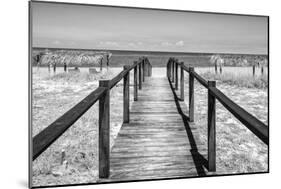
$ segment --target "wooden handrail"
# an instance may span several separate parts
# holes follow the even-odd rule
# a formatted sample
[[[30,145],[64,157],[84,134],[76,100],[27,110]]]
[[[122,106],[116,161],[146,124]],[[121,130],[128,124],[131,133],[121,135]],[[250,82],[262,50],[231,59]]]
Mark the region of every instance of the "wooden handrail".
[[[175,67],[177,68],[179,66],[181,70],[181,98],[179,99],[184,99],[184,83],[184,75],[183,70],[189,73],[189,121],[192,122],[194,118],[194,77],[202,85],[208,90],[208,167],[209,171],[216,171],[216,142],[215,131],[216,126],[215,113],[216,115],[215,106],[215,101],[216,99],[231,113],[254,134],[262,141],[267,145],[269,145],[269,132],[268,127],[262,122],[234,102],[218,89],[216,87],[216,81],[207,81],[197,73],[195,72],[193,67],[189,67],[185,66],[182,62],[175,61],[175,58],[170,58],[167,64],[167,76],[172,83],[174,78],[179,79],[175,74],[176,72],[172,69],[174,68],[174,64],[179,65]],[[177,84],[178,80],[174,83]]]
[[[111,80],[109,86],[110,90],[112,88],[123,79],[126,74],[127,76],[127,72],[128,73],[139,64],[141,64],[141,62],[139,61],[137,62],[136,62],[132,65],[127,68],[127,69],[122,71],[116,76],[112,79]]]
[[[198,82],[204,86],[204,87],[208,88],[208,82],[202,77],[194,71],[190,72],[190,74],[194,76]]]
[[[33,153],[32,159],[34,160],[42,153],[55,141],[69,128],[92,106],[99,100],[103,97],[106,91],[112,88],[120,81],[126,76],[127,76],[132,69],[136,68],[144,62],[142,60],[146,58],[144,57],[137,61],[133,63],[135,64],[125,67],[127,68],[119,73],[119,74],[109,81],[107,86],[108,88],[100,86],[92,92],[86,97],[72,108],[64,114],[43,130],[32,139],[33,141],[32,151]],[[147,59],[145,63],[149,65],[151,69],[151,65]],[[143,82],[140,79],[139,83]],[[138,67],[142,69],[144,67]],[[143,74],[143,69],[142,72]]]
[[[252,115],[245,110],[230,99],[218,89],[214,87],[209,87],[209,89],[215,98],[220,101],[223,106],[228,110],[240,121],[250,130],[260,139],[266,144],[268,145],[269,143],[268,130],[268,126],[267,126],[262,122]]]
[[[33,160],[34,160],[43,152],[57,139],[85,113],[91,106],[95,104],[104,93],[107,89],[100,87],[99,87],[91,93],[81,101],[68,111],[43,130],[33,138]]]

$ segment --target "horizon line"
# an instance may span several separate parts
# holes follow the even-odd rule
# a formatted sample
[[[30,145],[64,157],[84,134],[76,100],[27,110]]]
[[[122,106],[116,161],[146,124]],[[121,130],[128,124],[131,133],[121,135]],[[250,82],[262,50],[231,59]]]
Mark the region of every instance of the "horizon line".
[[[67,50],[71,50],[92,51],[96,50],[97,51],[121,51],[134,52],[151,53],[168,53],[185,54],[207,54],[211,55],[215,54],[234,55],[249,55],[264,56],[268,56],[268,53],[262,53],[264,54],[258,53],[241,53],[223,52],[205,52],[179,51],[152,51],[142,50],[138,50],[114,49],[98,49],[92,48],[94,49],[84,48],[79,48],[61,47],[42,47],[36,46],[38,47],[33,47],[31,48],[44,49],[50,49]]]

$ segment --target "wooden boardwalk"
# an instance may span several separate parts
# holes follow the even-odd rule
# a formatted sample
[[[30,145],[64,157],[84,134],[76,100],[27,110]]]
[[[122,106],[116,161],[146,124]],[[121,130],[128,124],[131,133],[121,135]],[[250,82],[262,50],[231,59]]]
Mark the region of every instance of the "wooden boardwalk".
[[[155,78],[151,77],[145,79],[142,90],[139,90],[138,101],[134,101],[131,106],[130,115],[130,123],[124,124],[119,132],[111,151],[110,158],[110,174],[109,181],[136,180],[169,178],[201,176],[206,175],[207,171],[206,167],[207,163],[206,157],[207,145],[203,145],[198,136],[200,133],[196,132],[196,127],[188,121],[186,104],[182,101],[178,101],[167,78]]]
[[[246,127],[262,141],[267,145],[269,144],[269,127],[234,102],[217,88],[215,81],[207,81],[195,71],[193,67],[188,67],[174,58],[169,59],[167,65],[167,77],[159,78],[155,78],[151,77],[152,67],[147,57],[142,57],[131,65],[124,66],[124,70],[111,80],[100,80],[97,88],[73,107],[44,129],[32,139],[32,148],[30,155],[33,161],[38,157],[66,131],[90,108],[97,102],[99,102],[99,115],[98,119],[99,135],[98,134],[99,142],[98,147],[99,157],[98,161],[99,169],[99,180],[96,182],[112,182],[145,180],[169,178],[183,178],[228,173],[216,169],[216,100],[219,102]],[[123,124],[119,132],[111,151],[110,148],[110,90],[120,82],[123,79]],[[207,104],[207,140],[201,141],[201,134],[194,123],[188,120],[194,120],[194,78],[208,90],[207,95],[208,99]],[[189,106],[187,110],[186,104],[178,99],[178,97],[184,98],[184,72],[188,73],[189,79],[188,88],[189,97],[188,102]],[[133,94],[135,100],[129,108],[130,82],[130,71],[134,71],[133,86]],[[180,90],[176,91],[169,80],[174,80]],[[139,86],[143,90],[137,90]],[[180,67],[180,74],[177,72]]]

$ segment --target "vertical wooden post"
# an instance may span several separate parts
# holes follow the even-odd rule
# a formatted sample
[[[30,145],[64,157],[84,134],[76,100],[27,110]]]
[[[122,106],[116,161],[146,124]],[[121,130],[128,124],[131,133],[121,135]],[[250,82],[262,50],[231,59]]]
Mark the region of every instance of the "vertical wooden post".
[[[99,87],[103,87],[107,88],[106,92],[104,94],[99,100],[99,177],[102,178],[107,178],[109,177],[110,169],[110,93],[109,84],[110,80],[100,80],[99,83]]]
[[[170,60],[168,60],[167,67],[167,72],[166,75],[167,73],[167,78],[169,78],[170,66]]]
[[[142,63],[139,63],[139,88],[141,91],[142,87],[142,74],[141,71],[142,73],[142,69],[141,66],[142,68]]]
[[[173,84],[174,80],[174,60],[172,60],[171,67],[171,72],[172,70],[171,77],[171,81]]]
[[[135,66],[134,69],[134,101],[137,101],[138,99],[138,93],[137,78],[137,66]],[[135,61],[134,63],[136,63]]]
[[[169,68],[168,70],[169,64],[169,60],[166,66],[166,76],[168,79],[168,72]]]
[[[194,76],[192,74],[194,70],[193,66],[192,68],[191,66],[189,69],[189,121],[192,122],[194,121]]]
[[[216,100],[214,96],[210,93],[210,89],[208,89],[208,170],[213,172],[216,171]],[[216,87],[216,82],[214,81],[208,81],[208,87]]]
[[[176,62],[175,65],[175,90],[178,90],[178,62]]]
[[[148,62],[149,68],[149,77],[153,76],[152,75],[152,66],[150,62]]]
[[[56,73],[56,63],[54,63],[53,68],[54,73]]]
[[[144,69],[145,65],[144,58],[142,61],[142,79],[144,83],[145,81],[145,73],[144,75],[145,67]]]
[[[217,62],[215,62],[215,74],[217,74]]]
[[[181,89],[180,97],[181,101],[184,101],[184,71],[182,66],[184,65],[182,61],[181,63],[180,70],[180,91]]]
[[[68,64],[64,63],[64,72],[68,71],[67,70],[67,65]]]
[[[103,65],[102,66],[103,62],[101,57],[100,62],[100,71],[102,71]]]
[[[130,74],[131,73],[127,73],[124,77],[123,92],[123,122],[125,123],[129,123],[129,98],[130,100],[129,94],[129,90],[130,76],[129,78]],[[124,66],[124,70],[127,70],[129,66],[125,65],[127,66]]]
[[[106,55],[107,61],[106,65],[108,70],[109,65],[109,54]]]
[[[170,79],[172,82],[172,77],[173,73],[172,75],[173,68],[172,70],[173,60],[171,60],[169,67],[170,65]]]
[[[148,76],[148,65],[147,58],[145,58],[144,61],[144,76]]]

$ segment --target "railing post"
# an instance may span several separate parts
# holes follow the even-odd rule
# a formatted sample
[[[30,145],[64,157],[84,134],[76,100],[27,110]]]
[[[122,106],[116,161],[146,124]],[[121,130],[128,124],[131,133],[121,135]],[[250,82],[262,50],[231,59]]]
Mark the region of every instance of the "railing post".
[[[142,61],[142,81],[145,82],[145,73],[144,75],[145,67],[144,69],[145,65],[144,58]]]
[[[214,172],[216,171],[216,100],[214,96],[210,93],[210,89],[208,89],[208,170]],[[208,88],[212,87],[216,87],[216,82],[214,81],[208,81]]]
[[[129,72],[124,76],[123,91],[123,122],[125,123],[129,123],[129,99],[130,99],[129,95],[129,91],[130,77],[129,78],[130,74]],[[124,70],[127,70],[129,66],[125,65],[127,66],[124,66]]]
[[[103,62],[101,58],[100,60],[100,71],[102,71],[103,67]]]
[[[148,77],[148,65],[147,58],[145,58],[144,61],[144,76]]]
[[[171,81],[173,84],[174,80],[174,60],[172,60],[171,67],[171,73],[172,71],[171,76]]]
[[[152,75],[152,66],[150,62],[148,60],[148,69],[149,67],[148,72],[149,72],[148,75],[150,78]]]
[[[169,78],[169,59],[166,66],[166,77]]]
[[[180,97],[181,101],[184,101],[184,72],[183,67],[184,63],[182,61],[180,64],[180,88],[181,92],[180,93]]]
[[[135,66],[134,69],[134,101],[137,101],[138,99],[138,93],[137,78],[137,66]],[[135,61],[134,63],[136,63]]]
[[[192,122],[194,121],[194,78],[193,73],[194,69],[195,68],[191,67],[189,69],[189,121]]]
[[[175,90],[178,90],[178,62],[175,62]]]
[[[141,74],[142,71],[142,67],[141,69],[142,63],[139,63],[139,88],[141,91],[142,87],[142,72]]]
[[[103,87],[107,88],[106,92],[104,94],[99,100],[99,177],[102,178],[107,178],[109,177],[110,169],[110,93],[109,84],[110,80],[100,80],[99,83],[99,87]]]
[[[53,72],[56,73],[56,63],[54,63],[53,68]]]

